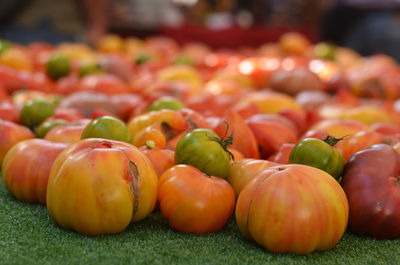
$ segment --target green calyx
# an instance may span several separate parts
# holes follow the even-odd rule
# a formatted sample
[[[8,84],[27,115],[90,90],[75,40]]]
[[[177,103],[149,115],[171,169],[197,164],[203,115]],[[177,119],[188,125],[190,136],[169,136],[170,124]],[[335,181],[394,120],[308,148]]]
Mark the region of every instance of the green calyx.
[[[233,144],[233,131],[229,136],[227,135],[229,130],[229,125],[227,122],[223,122],[225,123],[227,127],[225,133],[222,137],[209,136],[210,139],[217,142],[221,145],[225,152],[227,152],[230,157],[234,160],[234,157],[232,153],[228,150],[228,146]]]

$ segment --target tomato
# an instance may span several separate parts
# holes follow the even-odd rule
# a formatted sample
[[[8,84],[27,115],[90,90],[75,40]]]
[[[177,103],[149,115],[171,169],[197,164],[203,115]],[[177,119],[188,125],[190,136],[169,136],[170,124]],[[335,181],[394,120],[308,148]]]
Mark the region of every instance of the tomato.
[[[47,118],[53,115],[54,113],[54,106],[52,103],[45,99],[41,98],[33,98],[35,99],[28,100],[23,106],[21,110],[20,117],[21,123],[26,126],[32,128],[33,128],[39,125]]]
[[[156,100],[149,106],[148,111],[152,111],[164,109],[177,110],[179,110],[185,107],[182,102],[181,103],[178,99],[171,97],[164,96],[157,100]]]
[[[158,177],[159,177],[168,169],[175,165],[174,158],[174,151],[166,149],[160,149],[160,148],[156,146],[152,148],[146,145],[142,146],[140,149],[149,159],[152,163],[156,171]]]
[[[129,130],[127,126],[120,120],[111,116],[102,116],[95,119],[88,123],[82,133],[81,139],[90,138],[101,138],[114,140],[121,141],[129,143],[132,143],[132,138]]]
[[[114,75],[108,74],[88,74],[80,79],[80,81],[76,89],[79,91],[91,91],[103,93],[107,95],[112,95],[128,93],[128,88],[126,84],[119,78]]]
[[[336,144],[337,139],[330,136],[323,141],[322,140],[310,137],[311,138],[306,138],[298,142],[293,148],[290,154],[289,159],[289,164],[300,164],[307,165],[318,168],[328,173],[338,181],[342,175],[344,168],[345,162],[341,152],[334,148],[332,145]]]
[[[223,136],[226,130],[227,130],[235,135],[235,139],[233,140],[232,147],[236,149],[242,153],[246,158],[254,158],[256,159],[260,157],[257,141],[255,136],[245,121],[237,112],[232,109],[229,109],[225,111],[223,118],[219,122],[215,129],[216,133],[220,136]]]
[[[180,132],[185,129],[186,123],[185,119],[182,114],[176,111],[165,109],[157,111],[151,111],[135,117],[129,121],[128,126],[131,133],[134,145],[139,147],[149,140],[154,141],[158,147],[165,148],[167,140],[174,138]]]
[[[158,199],[160,203],[160,209],[163,216],[169,220],[169,225],[175,229],[183,233],[194,233],[199,234],[219,231],[224,225],[233,213],[235,202],[235,197],[233,189],[227,181],[217,177],[204,175],[200,170],[188,165],[177,165],[164,172],[159,181]]]
[[[269,168],[261,172],[250,182],[244,188],[238,196],[235,213],[237,225],[244,236],[254,240],[271,252],[305,254],[315,251],[321,251],[330,249],[339,241],[346,229],[349,215],[349,207],[346,195],[337,181],[324,171],[310,166],[289,164]]]
[[[71,65],[70,61],[67,56],[59,53],[52,55],[49,59],[49,60],[46,65],[46,70],[48,75],[55,80],[56,80],[64,76],[68,75],[71,70]]]
[[[201,129],[195,129],[185,134],[179,141],[176,147],[175,154],[175,164],[185,164],[194,166],[209,176],[215,176],[223,178],[227,177],[229,173],[230,163],[230,157],[226,150],[226,145],[229,140],[224,140],[224,137],[219,138],[214,132],[208,129],[199,128]]]
[[[146,156],[138,149],[132,145],[123,142],[94,138],[82,140],[71,145],[58,156],[52,167],[47,188],[46,202],[49,213],[61,227],[74,230],[89,235],[96,235],[122,232],[132,221],[139,221],[148,216],[153,210],[156,202],[158,178],[153,166]]]
[[[18,105],[11,102],[5,101],[4,101],[0,103],[0,119],[10,121],[15,123],[19,123],[20,121],[20,111],[21,107]]]
[[[84,63],[79,69],[79,76],[82,77],[91,74],[104,73],[104,71],[99,64],[93,63]]]
[[[345,161],[346,161],[355,153],[362,150],[366,149],[371,146],[379,143],[383,142],[385,138],[382,134],[372,131],[363,130],[352,135],[336,144],[335,148],[341,152]]]
[[[50,119],[52,120],[47,120],[40,124],[35,130],[37,137],[42,138],[53,128],[60,125],[66,125],[67,123],[68,122],[62,119]]]
[[[21,141],[29,139],[34,138],[34,136],[33,132],[26,127],[12,122],[0,119],[0,168],[1,170],[1,165],[6,154],[14,145]]]
[[[3,179],[5,186],[10,193],[14,195],[16,199],[24,202],[45,204],[46,200],[46,191],[51,168],[56,158],[69,144],[63,143],[57,143],[48,141],[41,139],[29,139],[18,143],[9,150],[3,160],[2,173]]]

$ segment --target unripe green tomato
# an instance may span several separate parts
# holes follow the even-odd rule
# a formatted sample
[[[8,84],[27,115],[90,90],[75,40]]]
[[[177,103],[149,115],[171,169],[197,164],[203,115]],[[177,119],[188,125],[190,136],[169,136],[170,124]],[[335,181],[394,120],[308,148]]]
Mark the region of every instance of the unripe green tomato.
[[[70,60],[65,55],[61,54],[55,54],[50,57],[50,58],[46,65],[46,71],[49,76],[53,79],[56,80],[64,76],[68,75],[71,70]]]
[[[297,143],[292,150],[289,157],[289,164],[301,164],[310,166],[318,168],[328,173],[338,181],[342,175],[344,168],[345,162],[343,157],[339,150],[335,149],[334,147],[320,139],[310,137],[302,140]]]
[[[54,105],[49,101],[45,99],[41,98],[33,98],[35,99],[28,100],[23,106],[21,110],[20,117],[21,124],[22,124],[30,128],[33,128],[39,125],[46,119],[54,114]]]
[[[165,109],[175,110],[179,110],[185,107],[183,103],[177,99],[170,97],[163,97],[165,98],[161,98],[155,101],[149,106],[148,111],[160,110]]]
[[[68,122],[62,119],[55,119],[53,120],[48,120],[41,123],[36,129],[36,133],[37,137],[42,138],[53,128],[60,125],[66,125],[67,123]]]
[[[208,129],[195,129],[185,134],[179,141],[176,147],[175,154],[175,164],[185,164],[193,166],[210,176],[215,176],[223,178],[227,177],[229,173],[230,163],[230,159],[229,155],[222,145],[218,136],[212,131]]]
[[[128,128],[125,123],[118,119],[110,116],[102,116],[93,120],[87,124],[82,133],[81,139],[92,138],[100,138],[126,142],[132,144],[132,139],[131,134]]]

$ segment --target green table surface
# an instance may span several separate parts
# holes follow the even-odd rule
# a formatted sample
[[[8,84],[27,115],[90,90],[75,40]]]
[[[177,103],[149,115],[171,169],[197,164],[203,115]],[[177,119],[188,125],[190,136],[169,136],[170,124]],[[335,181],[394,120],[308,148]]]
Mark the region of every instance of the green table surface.
[[[221,231],[217,233],[201,235],[182,234],[169,227],[166,219],[157,211],[141,222],[133,223],[123,232],[119,234],[95,237],[89,237],[74,232],[61,229],[50,217],[45,206],[28,204],[16,201],[7,191],[0,180],[0,264],[152,264],[309,264],[400,264],[400,240],[377,240],[346,232],[340,241],[333,249],[323,252],[316,252],[308,255],[280,254],[271,254],[253,242],[247,240],[240,234],[233,216]]]

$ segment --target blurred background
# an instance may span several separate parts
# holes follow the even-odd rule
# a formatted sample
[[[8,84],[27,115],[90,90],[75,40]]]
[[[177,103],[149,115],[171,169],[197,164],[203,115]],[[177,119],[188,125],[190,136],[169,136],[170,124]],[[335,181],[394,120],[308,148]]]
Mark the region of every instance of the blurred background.
[[[105,33],[115,33],[125,37],[129,36],[144,37],[159,35],[171,37],[181,44],[196,41],[202,42],[214,48],[254,47],[269,42],[275,41],[283,34],[290,31],[302,32],[311,42],[325,41],[354,49],[362,55],[370,55],[376,53],[385,53],[400,61],[400,21],[399,14],[400,0],[251,0],[56,0],[1,0],[0,11],[0,38],[24,44],[36,41],[44,41],[54,44],[78,41],[93,44]]]

